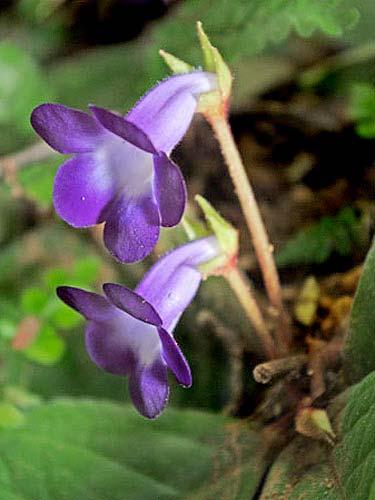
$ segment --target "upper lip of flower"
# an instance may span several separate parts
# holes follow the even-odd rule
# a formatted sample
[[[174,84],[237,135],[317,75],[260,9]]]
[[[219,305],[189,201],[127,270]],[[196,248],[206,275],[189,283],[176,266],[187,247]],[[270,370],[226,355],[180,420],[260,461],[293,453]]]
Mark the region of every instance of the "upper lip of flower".
[[[54,191],[54,202],[56,210],[63,220],[75,227],[86,227],[105,221],[104,237],[105,243],[112,254],[121,261],[130,263],[143,259],[151,252],[158,239],[161,226],[174,226],[179,222],[184,211],[186,200],[186,190],[184,180],[178,167],[169,159],[168,154],[184,135],[190,123],[197,106],[197,95],[211,90],[216,87],[216,76],[198,70],[188,74],[172,76],[158,84],[145,95],[124,118],[106,109],[90,105],[92,115],[58,104],[42,104],[33,111],[31,121],[34,128],[47,143],[59,152],[77,154],[61,166],[55,178]]]

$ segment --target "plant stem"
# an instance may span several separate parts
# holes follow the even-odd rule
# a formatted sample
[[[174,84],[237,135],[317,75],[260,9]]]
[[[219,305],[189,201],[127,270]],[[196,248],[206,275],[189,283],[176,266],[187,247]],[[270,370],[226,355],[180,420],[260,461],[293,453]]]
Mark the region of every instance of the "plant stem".
[[[279,321],[278,337],[277,339],[281,349],[285,351],[288,347],[290,342],[289,323],[288,317],[283,305],[281,288],[278,274],[273,256],[273,249],[270,243],[255,197],[235,142],[228,122],[226,118],[219,115],[207,117],[214,131],[221,148],[222,153],[227,164],[249,231],[251,235],[256,256],[260,266],[265,286],[270,302],[274,309]]]
[[[224,276],[243,308],[246,314],[253,326],[256,334],[260,340],[264,349],[266,356],[271,359],[275,357],[276,353],[275,343],[266,325],[262,314],[252,292],[250,284],[241,271],[236,267],[232,267]]]

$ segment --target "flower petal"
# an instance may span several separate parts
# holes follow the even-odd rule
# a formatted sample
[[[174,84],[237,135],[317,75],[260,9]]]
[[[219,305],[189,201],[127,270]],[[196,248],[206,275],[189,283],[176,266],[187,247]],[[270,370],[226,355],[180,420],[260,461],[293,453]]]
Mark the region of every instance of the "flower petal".
[[[151,141],[143,131],[138,128],[135,124],[128,122],[123,117],[103,108],[91,105],[90,108],[96,118],[101,124],[104,127],[111,132],[149,153],[157,153]]]
[[[105,220],[106,211],[110,205],[115,195],[116,191],[115,184],[105,159],[90,153],[85,154],[80,154],[68,160],[60,166],[55,178],[53,198],[56,211],[61,218],[74,227],[85,227],[94,225]]]
[[[147,256],[153,249],[159,237],[160,227],[160,219],[158,209],[151,191],[130,199],[124,195],[119,200],[108,215],[104,231],[104,240],[107,247],[114,256],[123,262],[130,263],[141,260]]]
[[[190,387],[192,384],[192,377],[190,368],[187,361],[178,345],[171,334],[170,334],[163,328],[159,327],[158,330],[159,336],[162,343],[162,349],[163,356],[168,366],[175,376],[179,383],[186,387]]]
[[[181,219],[185,208],[187,195],[185,181],[178,166],[169,159],[165,153],[158,156],[154,156],[154,189],[156,200],[158,205],[161,218],[161,224],[165,227],[171,227],[177,225]]]
[[[158,326],[160,326],[162,322],[158,314],[153,307],[153,306],[132,290],[117,284],[107,283],[103,285],[103,289],[110,302],[120,309],[132,316],[146,323]]]
[[[80,153],[89,152],[95,149],[105,136],[106,132],[93,117],[79,110],[67,107],[63,105],[59,104],[46,103],[39,106],[34,109],[31,116],[31,123],[35,131],[54,149],[61,153]]]
[[[134,124],[146,133],[156,148],[160,151],[168,152],[172,150],[185,134],[190,124],[196,109],[199,95],[217,88],[217,82],[215,74],[199,71],[171,76],[161,82],[149,91],[134,107],[126,116],[126,120]]]
[[[172,331],[179,318],[194,297],[196,293],[202,278],[201,274],[197,268],[200,264],[209,260],[217,256],[220,252],[215,236],[211,236],[205,238],[199,239],[177,248],[157,261],[148,272],[136,288],[136,292],[153,305],[162,319],[164,328],[168,331]]]
[[[131,373],[129,381],[129,389],[130,395],[134,404],[140,413],[144,416],[151,419],[156,418],[163,410],[168,402],[169,392],[167,373],[167,367],[159,356],[152,364],[145,366],[138,366],[136,370]]]
[[[103,297],[95,293],[86,291],[78,288],[66,286],[61,286],[57,288],[56,292],[59,298],[68,305],[83,315],[87,320],[106,321],[112,318],[115,311],[114,306]]]
[[[86,327],[86,332],[85,339],[86,349],[92,361],[102,369],[114,375],[128,375],[134,368],[136,364],[135,352],[131,348],[131,344],[126,343],[126,335],[124,341],[123,334],[123,329],[117,328],[109,322],[89,322]]]

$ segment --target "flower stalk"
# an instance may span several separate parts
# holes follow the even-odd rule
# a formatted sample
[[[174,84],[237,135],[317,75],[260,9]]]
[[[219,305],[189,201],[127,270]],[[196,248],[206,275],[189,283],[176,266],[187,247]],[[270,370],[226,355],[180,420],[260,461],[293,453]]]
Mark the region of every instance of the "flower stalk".
[[[281,287],[279,277],[273,256],[273,249],[267,233],[251,186],[225,114],[208,114],[206,117],[213,129],[219,143],[239,200],[253,242],[255,253],[261,269],[266,290],[271,304],[279,321],[278,336],[279,350],[286,351],[290,343],[289,324],[288,317],[283,305]]]
[[[260,340],[267,358],[271,359],[276,356],[276,347],[273,339],[267,327],[260,309],[253,295],[250,284],[242,272],[238,268],[237,266],[233,266],[225,273],[223,275],[226,280],[235,294],[243,309],[246,315],[252,324],[256,334]]]

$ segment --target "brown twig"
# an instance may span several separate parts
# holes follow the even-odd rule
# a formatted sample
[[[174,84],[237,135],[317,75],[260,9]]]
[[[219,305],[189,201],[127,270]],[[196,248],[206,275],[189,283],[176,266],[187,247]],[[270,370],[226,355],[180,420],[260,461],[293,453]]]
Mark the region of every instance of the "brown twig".
[[[51,156],[55,153],[46,143],[42,142],[38,142],[18,152],[0,158],[0,178],[3,178],[12,173],[14,174],[17,171],[34,162],[43,160]]]
[[[305,354],[299,354],[292,356],[273,360],[263,363],[259,364],[254,368],[253,373],[254,379],[259,383],[266,384],[270,382],[277,377],[293,372],[293,374],[297,373],[301,370],[303,366],[307,364],[308,360],[308,356]]]

